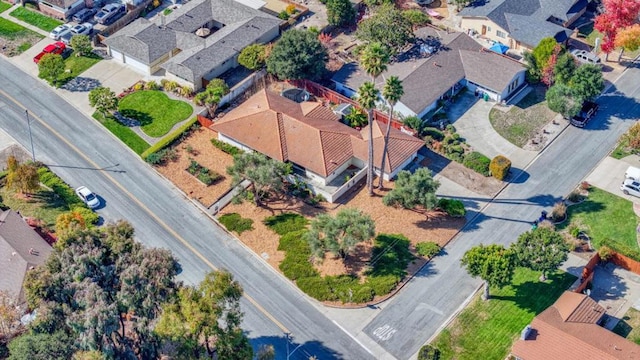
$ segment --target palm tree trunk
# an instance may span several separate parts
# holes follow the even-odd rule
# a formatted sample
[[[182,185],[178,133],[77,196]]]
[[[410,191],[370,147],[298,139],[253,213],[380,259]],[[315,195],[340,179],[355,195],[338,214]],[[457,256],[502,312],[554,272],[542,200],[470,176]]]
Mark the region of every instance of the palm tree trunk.
[[[389,138],[393,112],[394,106],[393,104],[388,104],[390,105],[389,109],[389,113],[387,125],[385,133],[384,141],[384,145],[382,155],[381,165],[380,169],[381,173],[378,186],[379,189],[383,188],[383,178],[386,160],[386,154],[387,156]]]
[[[488,282],[486,280],[484,283],[484,288],[483,292],[482,299],[486,301],[487,299],[488,301],[490,297],[489,288],[490,287]]]
[[[367,184],[369,196],[374,196],[373,189],[374,163],[373,140],[373,109],[367,109],[368,117],[368,125],[369,123],[368,130],[369,134],[368,145],[368,169]]]

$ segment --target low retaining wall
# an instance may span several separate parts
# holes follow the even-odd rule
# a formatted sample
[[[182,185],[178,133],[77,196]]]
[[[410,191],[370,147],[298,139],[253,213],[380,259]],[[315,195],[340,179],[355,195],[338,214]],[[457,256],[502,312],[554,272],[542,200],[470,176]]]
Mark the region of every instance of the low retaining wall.
[[[639,262],[619,253],[615,252],[614,253],[609,261],[610,261],[616,265],[621,267],[636,274],[640,274],[640,262]]]

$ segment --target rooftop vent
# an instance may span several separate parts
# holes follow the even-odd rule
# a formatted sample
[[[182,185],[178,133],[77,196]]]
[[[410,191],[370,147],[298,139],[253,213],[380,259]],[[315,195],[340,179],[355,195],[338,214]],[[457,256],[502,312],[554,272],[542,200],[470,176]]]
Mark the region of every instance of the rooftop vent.
[[[520,338],[522,340],[527,340],[527,338],[531,332],[532,329],[530,325],[528,325],[522,330]]]

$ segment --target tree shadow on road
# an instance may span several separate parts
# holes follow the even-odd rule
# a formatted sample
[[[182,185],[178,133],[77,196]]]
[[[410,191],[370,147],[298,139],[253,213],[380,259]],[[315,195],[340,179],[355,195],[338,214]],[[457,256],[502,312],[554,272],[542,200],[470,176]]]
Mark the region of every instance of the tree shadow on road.
[[[266,346],[270,345],[274,347],[275,351],[275,359],[306,360],[314,356],[318,359],[337,360],[347,359],[343,355],[328,347],[322,342],[313,340],[302,343],[296,341],[295,338],[290,338],[287,349],[287,339],[284,334],[281,336],[263,336],[255,338],[248,337],[254,350],[254,354],[257,354],[261,346]]]

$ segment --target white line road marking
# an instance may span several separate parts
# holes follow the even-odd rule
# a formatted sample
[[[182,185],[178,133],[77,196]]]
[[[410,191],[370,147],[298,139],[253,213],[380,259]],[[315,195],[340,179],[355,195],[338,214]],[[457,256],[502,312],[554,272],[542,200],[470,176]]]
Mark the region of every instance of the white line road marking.
[[[370,354],[375,357],[375,354],[370,350],[356,338],[351,334],[335,320],[332,320],[333,323],[337,326],[358,344]]]

